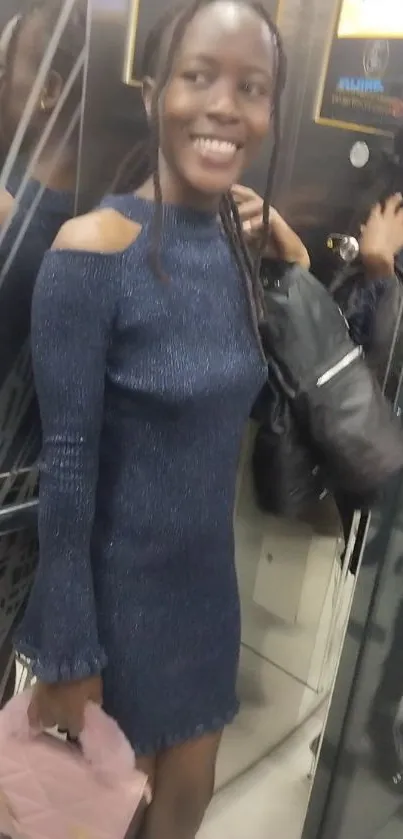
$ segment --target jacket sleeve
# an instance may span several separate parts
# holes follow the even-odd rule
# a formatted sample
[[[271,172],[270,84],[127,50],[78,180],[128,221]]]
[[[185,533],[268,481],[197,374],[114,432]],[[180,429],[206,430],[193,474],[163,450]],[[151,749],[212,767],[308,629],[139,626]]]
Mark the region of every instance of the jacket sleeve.
[[[382,384],[386,372],[393,338],[402,300],[402,290],[400,282],[397,277],[380,278],[369,283],[360,273],[354,278],[352,283],[340,288],[335,294],[335,298],[346,317],[348,321],[352,338],[356,344],[363,346],[368,363]],[[402,341],[400,328],[398,344],[398,354],[393,361],[393,366],[401,361]]]
[[[47,682],[75,680],[99,673],[106,664],[105,654],[99,643],[90,551],[97,488],[100,434],[103,420],[104,385],[107,355],[115,308],[114,296],[111,286],[117,268],[109,263],[113,256],[72,251],[51,251],[46,255],[35,286],[32,311],[32,347],[34,374],[42,421],[43,447],[40,469],[39,538],[40,551],[39,564],[31,596],[17,638],[17,649],[32,661],[35,675]]]
[[[354,293],[354,305],[347,315],[352,338],[357,345],[362,345],[367,352],[370,349],[374,332],[377,315],[378,307],[387,286],[388,281],[381,278],[371,283],[366,283],[365,278],[355,286]]]

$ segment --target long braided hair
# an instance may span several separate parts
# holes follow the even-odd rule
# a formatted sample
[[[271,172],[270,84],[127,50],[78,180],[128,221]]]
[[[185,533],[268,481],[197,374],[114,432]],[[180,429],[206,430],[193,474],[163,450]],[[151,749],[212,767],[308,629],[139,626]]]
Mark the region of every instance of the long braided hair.
[[[155,212],[150,257],[154,268],[159,276],[163,276],[159,253],[159,245],[163,220],[162,197],[158,166],[159,138],[158,103],[171,74],[175,55],[188,26],[199,10],[216,0],[193,0],[172,8],[159,19],[146,40],[141,69],[141,78],[152,77],[156,82],[151,107],[148,137],[134,146],[121,165],[112,185],[112,191],[122,193],[135,191],[152,176],[155,196]],[[263,301],[260,277],[262,253],[269,240],[269,224],[270,202],[279,149],[281,124],[280,113],[281,97],[286,79],[286,59],[279,31],[262,3],[257,0],[235,0],[241,4],[252,8],[265,22],[271,33],[275,49],[273,75],[274,87],[270,108],[273,121],[273,143],[264,192],[262,232],[254,258],[245,240],[237,205],[230,191],[221,197],[220,216],[223,229],[228,239],[239,269],[246,282],[258,313],[262,311]],[[170,31],[170,43],[165,55],[161,56],[160,46],[168,29]]]

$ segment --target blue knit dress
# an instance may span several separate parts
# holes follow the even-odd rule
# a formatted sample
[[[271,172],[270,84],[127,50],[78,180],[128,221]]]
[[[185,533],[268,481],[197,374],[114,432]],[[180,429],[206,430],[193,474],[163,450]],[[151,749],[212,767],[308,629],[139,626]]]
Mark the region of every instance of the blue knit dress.
[[[240,641],[240,610],[234,559],[233,512],[236,477],[242,435],[254,400],[265,381],[266,369],[253,328],[248,295],[215,215],[170,206],[164,208],[161,256],[167,281],[155,275],[149,260],[154,205],[133,195],[107,198],[103,203],[143,226],[137,241],[122,253],[55,251],[47,253],[34,293],[32,333],[34,367],[43,425],[40,510],[40,567],[18,640],[18,649],[34,661],[36,674],[45,681],[78,679],[104,670],[104,708],[116,718],[139,754],[151,754],[177,743],[222,728],[237,712],[236,683]]]

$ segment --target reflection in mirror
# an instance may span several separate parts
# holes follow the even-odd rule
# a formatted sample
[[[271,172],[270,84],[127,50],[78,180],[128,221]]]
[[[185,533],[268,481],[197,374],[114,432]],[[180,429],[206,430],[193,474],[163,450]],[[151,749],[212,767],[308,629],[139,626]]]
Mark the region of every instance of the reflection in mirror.
[[[39,0],[28,6],[19,3],[17,8],[14,0],[13,8],[9,2],[10,19],[5,23],[0,43],[0,137],[3,165],[0,183],[0,388],[13,388],[14,400],[7,422],[8,435],[3,423],[0,450],[0,468],[2,472],[31,465],[37,453],[38,445],[37,424],[32,422],[32,388],[28,389],[29,363],[28,341],[31,297],[35,277],[45,251],[52,243],[60,227],[74,212],[85,31],[85,14],[82,6],[72,0]],[[2,406],[9,402],[2,394]]]
[[[1,0],[0,21],[0,511],[0,701],[11,650],[11,633],[30,586],[37,559],[37,545],[35,529],[35,499],[37,488],[36,461],[40,446],[40,425],[32,378],[29,337],[31,300],[36,276],[45,252],[51,245],[61,225],[73,216],[76,197],[76,175],[80,126],[86,29],[86,1],[76,0]],[[19,504],[24,506],[23,512],[17,522],[12,512]]]

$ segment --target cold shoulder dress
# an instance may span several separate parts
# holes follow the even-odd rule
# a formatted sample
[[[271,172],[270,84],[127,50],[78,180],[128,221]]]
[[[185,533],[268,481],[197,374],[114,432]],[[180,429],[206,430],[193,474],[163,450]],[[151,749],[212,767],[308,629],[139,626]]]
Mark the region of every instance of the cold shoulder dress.
[[[109,197],[103,203],[142,225],[138,239],[122,253],[48,251],[35,287],[32,327],[34,369],[43,425],[40,495],[40,564],[18,639],[18,649],[33,661],[36,675],[49,682],[82,678],[103,671],[105,709],[118,720],[138,754],[152,754],[182,741],[221,729],[237,712],[236,683],[240,642],[240,610],[234,559],[233,512],[237,469],[242,435],[253,403],[266,379],[266,368],[255,334],[248,293],[215,215],[170,206],[164,208],[160,251],[166,279],[156,275],[149,261],[154,204],[132,195]]]

